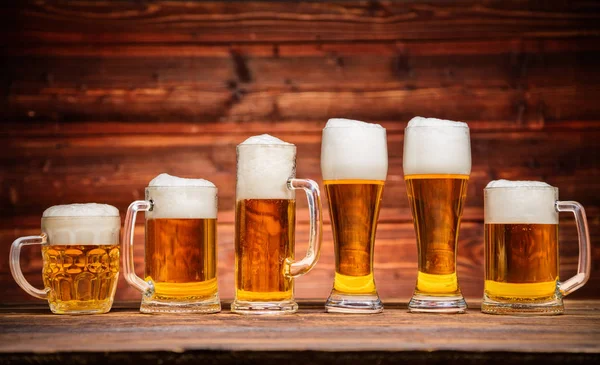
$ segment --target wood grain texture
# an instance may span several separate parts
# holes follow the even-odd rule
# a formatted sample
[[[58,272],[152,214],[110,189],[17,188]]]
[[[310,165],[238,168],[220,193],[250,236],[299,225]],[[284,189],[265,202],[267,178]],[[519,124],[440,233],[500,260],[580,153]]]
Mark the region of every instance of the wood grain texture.
[[[416,115],[463,120],[471,127],[473,166],[459,244],[459,280],[469,298],[481,298],[483,278],[483,188],[489,180],[501,178],[544,180],[559,188],[561,199],[577,200],[587,208],[593,246],[592,279],[574,297],[598,297],[600,292],[600,251],[593,245],[600,237],[600,76],[596,62],[600,54],[600,6],[594,2],[528,1],[390,2],[386,1],[314,2],[287,3],[283,2],[65,1],[7,2],[0,12],[0,42],[3,54],[0,81],[0,252],[7,252],[12,241],[19,236],[38,233],[42,211],[54,204],[95,201],[116,205],[123,216],[130,201],[142,198],[146,183],[161,172],[188,177],[207,177],[219,187],[219,272],[222,297],[231,298],[233,291],[233,213],[235,185],[235,146],[251,135],[271,133],[298,146],[297,175],[320,182],[320,133],[328,117],[346,117],[381,123],[388,132],[389,167],[376,246],[376,280],[382,298],[409,297],[416,276],[416,248],[402,169],[403,130],[408,120]],[[323,256],[315,271],[297,281],[297,296],[324,298],[330,291],[333,272],[333,250],[327,208]],[[577,261],[577,246],[572,218],[561,214],[561,278],[574,274]],[[6,290],[0,302],[31,300],[13,283],[5,254],[0,261],[0,283]],[[40,253],[33,248],[24,253],[23,264],[27,277],[39,286]],[[307,235],[305,201],[298,198],[298,254],[302,254]],[[136,267],[142,269],[143,235],[141,224],[137,229]],[[117,299],[140,299],[121,279]]]
[[[600,354],[600,301],[566,301],[566,315],[550,317],[530,317],[494,316],[481,314],[478,302],[465,315],[408,314],[404,303],[390,302],[382,314],[372,315],[324,314],[323,302],[301,302],[299,312],[293,315],[277,317],[249,317],[233,314],[226,310],[213,315],[143,315],[130,306],[114,309],[108,314],[93,316],[61,316],[50,314],[48,309],[39,306],[4,307],[0,309],[0,353],[59,354],[69,352],[147,352],[162,351],[182,353],[201,350],[238,351],[314,351],[351,352],[372,351],[399,352],[423,351],[430,352],[448,351],[469,352],[502,352],[527,354],[558,353],[581,353]],[[54,341],[47,341],[51,332]]]

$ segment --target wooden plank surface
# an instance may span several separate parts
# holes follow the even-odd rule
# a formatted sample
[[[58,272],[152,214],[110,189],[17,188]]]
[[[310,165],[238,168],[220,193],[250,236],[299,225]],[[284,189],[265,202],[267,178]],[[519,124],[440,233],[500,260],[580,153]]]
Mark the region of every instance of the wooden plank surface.
[[[224,311],[214,315],[143,315],[129,305],[113,309],[109,314],[92,316],[62,316],[50,314],[48,309],[41,306],[4,306],[0,308],[0,353],[51,354],[70,352],[144,352],[162,351],[182,353],[196,350],[242,351],[343,351],[428,352],[451,351],[465,352],[566,353],[600,354],[600,301],[572,301],[566,300],[566,315],[529,317],[497,316],[481,314],[478,303],[473,303],[465,315],[408,314],[405,302],[386,302],[384,313],[377,315],[349,315],[324,313],[322,302],[301,302],[298,314],[280,317],[249,317],[233,314],[227,310],[229,303],[224,303]]]

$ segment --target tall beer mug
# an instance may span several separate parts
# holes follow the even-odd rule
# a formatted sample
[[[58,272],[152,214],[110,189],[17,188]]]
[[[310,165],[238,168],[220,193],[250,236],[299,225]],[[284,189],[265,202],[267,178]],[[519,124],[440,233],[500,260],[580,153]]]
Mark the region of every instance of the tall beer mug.
[[[135,201],[128,208],[123,234],[124,274],[128,283],[143,294],[140,311],[144,313],[216,313],[221,309],[218,291],[217,274],[216,222],[217,214],[217,188],[209,181],[201,179],[187,179],[161,174],[151,181],[145,191],[145,200]],[[145,240],[145,279],[138,278],[134,270],[133,244],[136,215],[138,211],[146,211]]]
[[[11,247],[9,264],[14,279],[23,290],[34,297],[48,300],[51,311],[57,314],[95,314],[108,312],[111,308],[116,290],[119,272],[119,242],[120,220],[118,209],[110,205],[90,203],[52,206],[44,211],[41,221],[41,235],[22,237],[14,241]],[[25,280],[19,263],[21,246],[42,244],[42,275],[45,288],[41,290],[34,287]]]
[[[237,146],[237,171],[235,235],[235,299],[231,306],[233,312],[243,314],[283,314],[296,312],[298,307],[294,299],[294,278],[309,272],[317,262],[320,254],[322,224],[319,188],[315,181],[295,178],[295,167],[296,147],[269,135],[253,136]],[[309,243],[305,258],[294,263],[295,217],[295,189],[302,189],[306,192],[310,217]]]
[[[589,278],[590,270],[590,252],[589,235],[584,208],[578,202],[568,201],[558,201],[558,189],[542,182],[497,180],[490,182],[484,190],[485,240],[485,279],[482,312],[494,314],[517,314],[550,315],[563,313],[564,309],[562,298],[583,286]],[[579,240],[579,261],[577,275],[565,281],[559,283],[558,212],[572,212],[575,216]]]
[[[384,309],[376,290],[373,272],[373,264],[375,237],[383,190],[387,174],[388,164],[386,130],[379,125],[344,119],[330,119],[323,130],[321,157],[321,168],[329,205],[334,243],[335,263],[335,273],[333,289],[325,305],[327,312],[356,313],[379,313]]]
[[[459,287],[456,272],[456,263],[458,235],[471,167],[471,158],[469,128],[466,123],[428,118],[414,117],[405,130],[403,164],[405,181],[417,239],[418,259],[418,274],[414,293],[409,303],[409,312],[426,312],[461,313],[466,311],[467,306]]]

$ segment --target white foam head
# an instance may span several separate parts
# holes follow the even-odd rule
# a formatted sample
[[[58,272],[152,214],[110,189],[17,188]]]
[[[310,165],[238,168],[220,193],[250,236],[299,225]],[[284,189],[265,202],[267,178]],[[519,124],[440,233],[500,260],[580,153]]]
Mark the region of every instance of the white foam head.
[[[151,180],[146,190],[146,200],[153,200],[153,206],[151,211],[145,212],[148,219],[166,218],[181,219],[217,219],[217,188],[212,182],[202,179],[191,179],[178,177],[163,173]]]
[[[321,169],[324,180],[358,179],[363,180],[386,180],[388,165],[386,130],[378,124],[374,124],[348,119],[335,118],[329,120],[323,130],[321,153]]]
[[[471,171],[471,153],[469,129],[467,123],[432,118],[414,117],[408,124],[405,130],[404,141],[403,168],[405,175],[433,174],[446,174],[469,175]]]
[[[486,224],[515,224],[519,223],[528,224],[558,224],[558,213],[555,208],[555,202],[558,198],[558,190],[545,182],[531,181],[519,181],[497,180],[489,182],[484,191],[484,212]]]
[[[236,200],[249,199],[295,199],[295,192],[287,188],[287,180],[295,176],[295,164],[296,146],[269,135],[264,134],[259,136],[252,136],[237,146],[237,171]]]
[[[42,217],[42,230],[48,237],[48,245],[119,245],[120,218],[118,208],[107,204],[87,203],[85,204],[73,204],[52,206],[44,211]]]

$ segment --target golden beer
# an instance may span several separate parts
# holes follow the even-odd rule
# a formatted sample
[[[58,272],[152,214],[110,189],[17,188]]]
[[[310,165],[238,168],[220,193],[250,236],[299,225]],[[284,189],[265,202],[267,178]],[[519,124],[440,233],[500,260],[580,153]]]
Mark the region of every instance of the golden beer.
[[[484,292],[489,299],[499,301],[514,300],[547,301],[552,299],[555,295],[558,279],[558,224],[485,224],[485,253],[486,267]]]
[[[120,251],[118,243],[113,245],[46,245],[42,246],[43,264],[43,279],[44,285],[48,289],[48,300],[55,313],[100,312],[107,312],[111,307],[118,280]]]
[[[328,198],[334,243],[335,263],[334,289],[342,294],[376,294],[373,272],[373,256],[375,236],[384,184],[384,181],[370,180],[325,180],[324,184]]]
[[[442,296],[446,295],[451,296],[460,295],[456,272],[456,248],[458,237],[458,232],[467,190],[469,175],[435,174],[427,174],[423,175],[405,175],[406,186],[417,238],[418,258],[418,274],[415,294]]]
[[[290,199],[244,199],[238,201],[236,206],[235,267],[236,300],[251,302],[278,302],[288,300],[293,300],[293,280],[290,276],[284,275],[285,261],[294,259],[295,201]]]
[[[155,290],[155,300],[168,300],[173,302],[182,301],[187,302],[212,298],[218,294],[218,288],[216,275],[217,257],[215,239],[216,241],[216,219],[194,218],[183,219],[173,218],[154,218],[146,220],[145,277],[145,281],[152,280]]]

